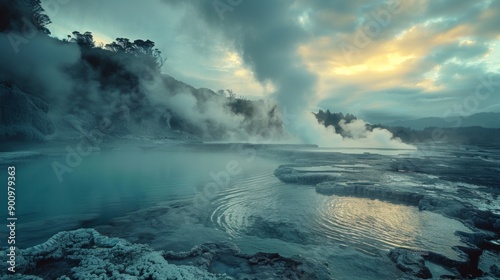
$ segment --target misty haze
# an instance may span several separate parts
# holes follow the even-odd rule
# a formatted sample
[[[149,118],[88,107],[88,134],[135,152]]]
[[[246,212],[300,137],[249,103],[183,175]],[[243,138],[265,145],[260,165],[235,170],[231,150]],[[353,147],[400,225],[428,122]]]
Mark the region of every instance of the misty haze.
[[[346,1],[226,0],[204,1],[154,0],[148,1],[0,0],[0,174],[2,214],[0,279],[500,279],[500,48],[500,1],[408,0]]]

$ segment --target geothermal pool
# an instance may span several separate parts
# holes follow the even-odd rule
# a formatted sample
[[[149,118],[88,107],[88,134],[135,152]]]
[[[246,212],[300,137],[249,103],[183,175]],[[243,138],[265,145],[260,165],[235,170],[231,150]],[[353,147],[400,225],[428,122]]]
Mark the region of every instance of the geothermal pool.
[[[382,277],[393,277],[399,273],[394,267],[377,271],[376,265],[390,265],[380,258],[391,248],[404,247],[420,252],[432,251],[454,259],[458,256],[452,246],[463,245],[453,232],[458,231],[471,232],[461,222],[431,212],[420,211],[415,207],[366,198],[327,196],[317,193],[313,186],[283,183],[272,174],[279,165],[288,163],[288,158],[262,150],[228,149],[211,150],[206,148],[185,147],[150,150],[146,149],[126,149],[101,151],[82,158],[80,163],[58,178],[53,169],[54,161],[64,164],[67,153],[50,151],[28,159],[11,159],[17,168],[18,239],[19,247],[24,248],[40,243],[59,231],[91,226],[104,234],[126,238],[133,242],[141,241],[161,250],[187,250],[200,243],[216,241],[229,241],[240,247],[243,252],[277,252],[284,256],[301,255],[314,261],[330,264],[333,276],[347,279],[354,273],[352,268],[363,268]],[[144,210],[152,207],[165,207],[176,210],[162,216],[162,226],[150,228],[150,221],[158,218],[151,214],[143,215]],[[337,171],[350,166],[369,168],[371,164],[349,163],[344,158]],[[361,172],[357,175],[360,181],[370,180],[369,176]],[[303,169],[310,171],[322,170],[320,166]],[[139,239],[146,231],[148,238]],[[359,260],[365,260],[362,266]]]

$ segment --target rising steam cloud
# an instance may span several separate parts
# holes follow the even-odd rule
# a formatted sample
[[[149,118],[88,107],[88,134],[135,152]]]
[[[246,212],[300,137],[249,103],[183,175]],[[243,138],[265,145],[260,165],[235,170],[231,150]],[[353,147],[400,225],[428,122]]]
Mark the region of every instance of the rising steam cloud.
[[[279,114],[275,113],[272,103],[263,103],[253,107],[251,116],[238,115],[228,107],[224,98],[220,98],[168,79],[156,73],[154,79],[159,80],[154,87],[141,86],[144,82],[143,67],[135,65],[135,60],[122,59],[118,56],[111,56],[103,50],[92,50],[91,54],[116,68],[110,74],[92,67],[88,61],[83,61],[81,49],[75,44],[63,43],[40,33],[21,46],[19,54],[14,55],[6,34],[0,34],[1,61],[0,78],[20,86],[21,90],[40,97],[51,105],[51,114],[56,119],[66,119],[69,114],[80,121],[79,127],[95,125],[95,118],[105,118],[113,121],[125,133],[145,133],[149,134],[176,128],[189,131],[205,140],[249,141],[275,140],[282,141],[279,125]],[[188,16],[200,18],[215,32],[221,32],[228,42],[233,45],[243,59],[244,63],[252,69],[256,79],[263,84],[270,82],[278,89],[272,96],[283,112],[287,131],[292,137],[291,141],[333,147],[413,148],[393,138],[389,131],[381,129],[368,130],[362,120],[340,124],[349,137],[343,137],[330,127],[326,128],[317,122],[309,108],[315,106],[317,77],[306,68],[297,53],[298,46],[311,36],[298,23],[290,1],[246,1],[222,21],[211,1],[165,1],[184,8]],[[292,119],[286,120],[287,115],[293,115]]]
[[[245,108],[246,116],[232,109],[228,98],[218,95],[207,89],[196,89],[148,67],[132,57],[95,48],[81,48],[77,44],[59,41],[40,32],[21,46],[17,54],[12,47],[7,34],[0,32],[0,59],[3,63],[0,67],[0,82],[19,88],[23,92],[36,97],[48,104],[51,119],[57,128],[55,137],[67,138],[73,136],[68,134],[91,130],[97,127],[99,121],[104,119],[113,124],[115,133],[123,135],[140,135],[158,137],[179,137],[175,133],[190,134],[189,138],[207,141],[241,141],[269,139],[280,137],[279,116],[274,110],[272,103],[263,101],[258,104],[244,100],[239,100],[238,106]],[[22,123],[29,132],[29,126],[34,120],[29,119]],[[67,132],[75,127],[77,131]]]
[[[294,1],[257,1],[245,1],[240,5],[224,11],[225,17],[221,18],[220,13],[211,1],[200,1],[185,3],[189,16],[201,18],[216,32],[222,31],[226,38],[232,42],[246,64],[252,69],[256,79],[263,84],[270,81],[277,89],[273,96],[282,110],[286,110],[284,115],[289,114],[293,115],[293,119],[287,122],[286,130],[301,143],[317,144],[328,147],[359,147],[382,148],[415,148],[403,143],[398,139],[392,139],[392,135],[389,131],[381,129],[368,130],[364,122],[360,120],[347,124],[343,124],[344,129],[349,132],[351,137],[345,138],[338,134],[331,128],[326,128],[317,122],[309,109],[317,104],[310,104],[316,99],[316,91],[317,77],[312,73],[308,71],[298,55],[297,50],[300,44],[311,35],[298,24],[298,11],[294,11]],[[183,2],[166,0],[170,4]]]

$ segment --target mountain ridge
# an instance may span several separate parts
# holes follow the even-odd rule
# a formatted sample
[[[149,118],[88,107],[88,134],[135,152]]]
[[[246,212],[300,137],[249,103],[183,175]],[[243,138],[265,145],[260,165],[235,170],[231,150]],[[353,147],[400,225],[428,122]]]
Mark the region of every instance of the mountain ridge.
[[[482,112],[463,117],[459,116],[448,117],[444,118],[436,117],[429,117],[407,120],[400,120],[391,122],[387,122],[383,123],[384,126],[401,127],[408,127],[412,129],[421,130],[430,127],[452,128],[463,127],[473,127],[477,126],[485,128],[500,128],[500,112]]]

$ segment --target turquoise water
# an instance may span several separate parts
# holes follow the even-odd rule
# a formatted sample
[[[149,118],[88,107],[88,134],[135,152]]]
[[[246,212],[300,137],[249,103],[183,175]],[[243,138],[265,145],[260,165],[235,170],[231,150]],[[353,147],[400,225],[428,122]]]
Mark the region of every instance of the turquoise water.
[[[40,157],[15,162],[18,180],[17,207],[19,248],[27,247],[42,242],[58,231],[84,227],[103,227],[119,218],[126,221],[128,213],[157,205],[179,204],[180,214],[169,217],[168,226],[171,230],[158,232],[159,237],[149,245],[162,249],[185,250],[200,242],[215,241],[229,241],[236,244],[245,252],[251,253],[259,251],[278,252],[284,255],[300,254],[323,262],[334,261],[347,252],[352,252],[352,258],[344,256],[343,261],[354,265],[359,259],[358,253],[368,258],[380,258],[389,248],[404,247],[420,251],[430,250],[452,257],[457,256],[452,247],[461,244],[454,230],[469,231],[460,222],[432,213],[420,211],[415,207],[362,198],[317,195],[313,186],[284,184],[274,176],[273,172],[284,160],[263,154],[228,151],[213,151],[189,149],[150,152],[136,151],[112,151],[97,153],[85,157],[59,180],[53,168],[53,162],[65,163],[65,153],[49,153]],[[132,233],[134,226],[143,227],[142,221],[153,217],[138,216],[140,222],[129,224]]]

